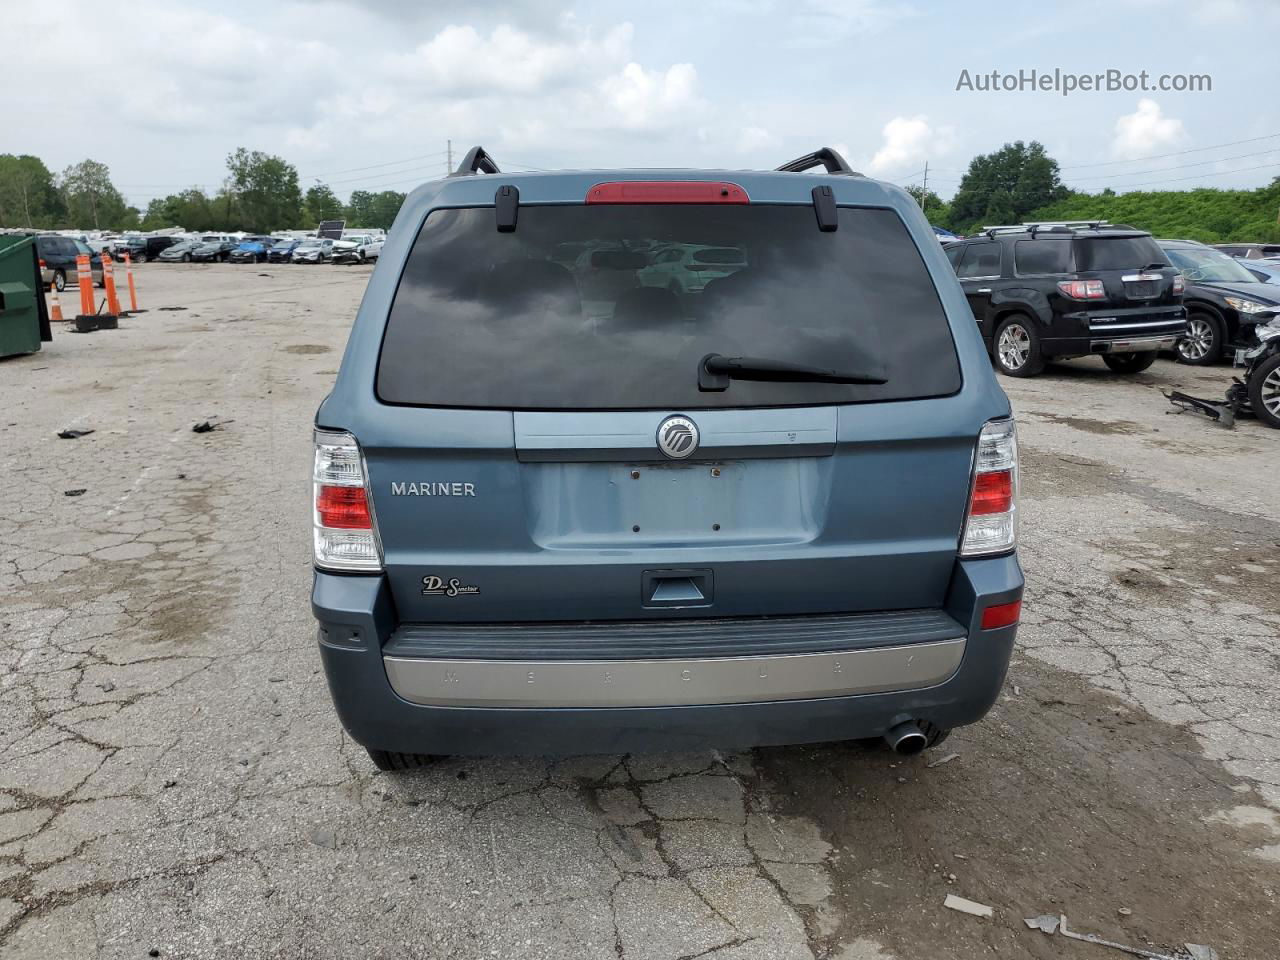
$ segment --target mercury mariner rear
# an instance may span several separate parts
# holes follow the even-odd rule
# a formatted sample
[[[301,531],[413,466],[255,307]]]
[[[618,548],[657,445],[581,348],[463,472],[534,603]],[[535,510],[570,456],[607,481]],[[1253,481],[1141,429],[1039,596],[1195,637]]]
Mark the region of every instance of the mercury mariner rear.
[[[420,187],[406,199],[371,278],[334,387],[315,418],[313,607],[327,680],[342,724],[384,770],[417,766],[433,755],[534,754],[683,750],[880,737],[910,753],[985,715],[1002,685],[1016,630],[1024,581],[1016,558],[1017,470],[1014,425],[961,289],[927,221],[903,190],[856,175],[826,148],[774,171],[599,171],[506,175],[477,147],[454,176]]]

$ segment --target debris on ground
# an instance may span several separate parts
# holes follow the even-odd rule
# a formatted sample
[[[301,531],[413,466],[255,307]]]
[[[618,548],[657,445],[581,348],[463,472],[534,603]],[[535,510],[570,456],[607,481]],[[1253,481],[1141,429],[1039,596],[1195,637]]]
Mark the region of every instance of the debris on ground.
[[[959,753],[951,753],[942,757],[927,764],[928,769],[940,766],[959,758]]]
[[[164,307],[157,308],[161,311],[173,312],[180,311],[185,311],[189,308],[182,306],[164,306]]]
[[[1108,940],[1097,935],[1080,933],[1068,929],[1066,915],[1043,915],[1023,920],[1029,929],[1038,929],[1049,936],[1058,933],[1071,939],[1111,948],[1150,960],[1219,960],[1217,952],[1212,948],[1204,945],[1188,943],[1184,944],[1185,951],[1174,954],[1158,953]]]
[[[1237,378],[1232,387],[1228,388],[1226,400],[1213,401],[1191,396],[1176,390],[1164,393],[1169,402],[1178,408],[1177,414],[1189,411],[1200,413],[1216,421],[1226,429],[1234,429],[1237,417],[1248,408],[1248,394],[1236,389],[1236,385],[1243,386]]]
[[[87,492],[87,488],[75,488],[75,489],[64,490],[64,496],[69,497],[78,497]]]
[[[110,681],[103,681],[94,685],[103,692],[109,693],[115,690],[115,684]]]
[[[216,421],[210,421],[206,420],[195,424],[192,428],[192,432],[197,433],[207,433],[219,429],[226,424],[233,422],[232,420]]]
[[[944,907],[974,916],[984,918],[993,918],[993,907],[951,894],[948,894],[944,901]]]
[[[82,430],[78,429],[65,429],[58,432],[57,437],[63,439],[77,439],[81,437],[89,435],[95,432],[93,429]]]

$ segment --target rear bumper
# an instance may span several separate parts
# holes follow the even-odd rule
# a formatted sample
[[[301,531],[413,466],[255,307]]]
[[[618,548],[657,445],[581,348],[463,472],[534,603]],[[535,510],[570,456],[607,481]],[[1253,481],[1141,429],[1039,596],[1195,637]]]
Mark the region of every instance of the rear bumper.
[[[752,746],[875,737],[906,719],[925,720],[945,729],[975,722],[985,714],[1000,691],[1017,628],[979,629],[982,609],[1021,597],[1023,578],[1015,556],[957,562],[945,610],[930,623],[875,635],[851,632],[843,649],[800,652],[782,636],[775,651],[747,638],[737,657],[730,649],[702,650],[694,657],[615,656],[586,658],[560,653],[529,659],[465,656],[406,643],[384,578],[315,573],[312,608],[320,624],[320,650],[334,704],[347,732],[366,747],[411,753],[553,755]]]
[[[1144,309],[1111,310],[1103,314],[1083,312],[1065,315],[1042,338],[1042,350],[1046,355],[1062,357],[1164,350],[1171,349],[1186,332],[1186,310],[1181,306],[1148,310]]]

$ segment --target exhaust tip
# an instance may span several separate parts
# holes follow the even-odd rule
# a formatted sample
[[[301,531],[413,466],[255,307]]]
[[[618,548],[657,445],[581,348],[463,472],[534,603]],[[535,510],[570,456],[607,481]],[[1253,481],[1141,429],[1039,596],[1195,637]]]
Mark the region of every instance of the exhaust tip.
[[[914,721],[906,721],[895,726],[884,734],[884,739],[888,746],[896,753],[900,755],[915,755],[923,751],[927,745],[927,738]]]

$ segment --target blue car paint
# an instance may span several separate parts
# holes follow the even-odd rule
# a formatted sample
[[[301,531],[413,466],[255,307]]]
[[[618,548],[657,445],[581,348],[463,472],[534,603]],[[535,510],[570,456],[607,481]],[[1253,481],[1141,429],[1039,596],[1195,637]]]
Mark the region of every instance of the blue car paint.
[[[479,754],[502,753],[548,754],[803,742],[874,736],[909,718],[947,728],[973,722],[986,713],[1001,685],[1017,627],[982,630],[978,621],[985,606],[1020,598],[1024,581],[1015,555],[959,560],[956,550],[969,486],[934,476],[969,477],[976,438],[986,421],[1011,415],[957,279],[919,206],[898,187],[863,178],[750,171],[614,171],[472,176],[424,184],[405,199],[355,319],[334,388],[317,413],[316,426],[353,433],[366,455],[372,490],[419,476],[457,478],[462,468],[492,506],[458,513],[423,537],[416,498],[374,496],[374,508],[383,536],[387,574],[365,575],[316,572],[311,603],[320,626],[322,658],[339,717],[353,738],[369,748],[417,753]],[[410,408],[379,403],[374,375],[388,311],[417,233],[433,208],[492,206],[496,184],[516,185],[524,205],[579,203],[599,181],[728,179],[742,186],[754,202],[811,206],[814,185],[830,184],[838,204],[891,209],[904,221],[939,295],[958,355],[963,383],[952,397],[782,410],[793,419],[815,418],[826,454],[799,461],[793,494],[819,490],[826,498],[826,527],[816,538],[800,515],[780,518],[780,536],[745,546],[711,544],[672,551],[657,543],[559,551],[555,539],[568,531],[538,524],[540,496],[555,497],[553,478],[541,490],[537,463],[520,450],[520,481],[513,483],[510,463],[525,414],[502,410]],[[670,614],[619,600],[644,571],[673,564],[715,569],[716,615],[734,617],[840,611],[831,583],[855,583],[862,595],[874,592],[883,608],[942,607],[969,632],[963,662],[951,678],[932,688],[858,696],[709,706],[618,708],[493,708],[422,706],[398,697],[388,683],[381,650],[401,620],[423,620],[416,610],[398,608],[393,596],[410,599],[422,569],[445,568],[464,583],[484,582],[485,603],[449,609],[449,621],[659,618]],[[703,433],[733,435],[767,410],[698,410]],[[861,486],[831,484],[831,470],[852,465],[869,481]],[[637,417],[646,424],[678,410],[594,416]]]

